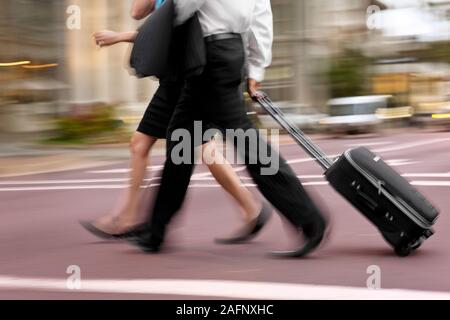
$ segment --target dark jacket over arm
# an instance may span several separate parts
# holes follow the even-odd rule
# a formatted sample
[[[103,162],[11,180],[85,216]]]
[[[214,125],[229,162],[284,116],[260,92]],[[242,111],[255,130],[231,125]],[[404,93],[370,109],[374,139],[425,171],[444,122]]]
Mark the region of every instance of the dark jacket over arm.
[[[138,77],[146,77],[153,76],[158,78],[162,78],[171,75],[186,77],[201,73],[206,62],[206,57],[202,30],[196,14],[181,26],[174,27],[175,13],[173,0],[166,0],[164,4],[149,17],[139,29],[133,48],[130,59],[130,64]]]

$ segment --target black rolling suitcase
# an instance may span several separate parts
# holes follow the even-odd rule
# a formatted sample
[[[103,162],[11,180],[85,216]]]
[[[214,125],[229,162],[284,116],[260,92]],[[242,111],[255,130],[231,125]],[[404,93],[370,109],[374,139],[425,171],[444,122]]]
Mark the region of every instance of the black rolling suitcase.
[[[433,226],[439,213],[428,201],[428,200],[380,158],[365,147],[359,147],[347,150],[340,156],[332,160],[321,150],[300,130],[286,119],[280,109],[274,106],[266,94],[260,92],[255,99],[284,129],[288,131],[304,150],[314,158],[325,170],[324,175],[333,188],[343,196],[378,228],[384,238],[394,249],[397,255],[406,256],[416,249],[428,238],[434,233]]]

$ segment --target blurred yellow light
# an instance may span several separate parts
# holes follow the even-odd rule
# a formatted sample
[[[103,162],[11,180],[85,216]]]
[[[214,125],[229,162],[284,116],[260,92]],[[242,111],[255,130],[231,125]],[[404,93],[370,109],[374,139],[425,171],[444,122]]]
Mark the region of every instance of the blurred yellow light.
[[[4,67],[21,66],[26,65],[31,63],[31,61],[19,61],[15,62],[1,63],[0,62],[0,67]]]
[[[412,116],[413,112],[412,108],[410,107],[396,107],[394,108],[381,108],[377,109],[376,114],[380,119],[390,119],[407,118]]]
[[[56,67],[59,65],[55,63],[53,63],[51,64],[34,65],[23,65],[22,68],[31,69],[40,69]]]
[[[443,119],[450,118],[450,114],[432,114],[432,118],[435,119]]]

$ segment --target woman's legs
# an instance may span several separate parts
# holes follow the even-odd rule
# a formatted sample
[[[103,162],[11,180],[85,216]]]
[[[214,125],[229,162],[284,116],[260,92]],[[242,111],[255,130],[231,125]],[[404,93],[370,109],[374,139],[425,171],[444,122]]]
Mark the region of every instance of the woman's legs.
[[[96,227],[108,233],[117,234],[125,231],[136,224],[138,221],[138,210],[140,202],[140,190],[142,182],[145,177],[149,154],[152,147],[158,139],[154,137],[139,132],[135,132],[130,142],[131,161],[130,168],[131,166],[130,177],[130,185],[127,190],[122,201],[118,205],[112,214],[102,217],[94,223]]]
[[[252,221],[257,215],[261,208],[261,205],[256,200],[251,192],[247,188],[243,186],[239,178],[230,164],[224,157],[222,153],[217,151],[215,141],[212,141],[202,146],[203,150],[202,151],[203,162],[207,165],[212,175],[223,188],[237,201],[244,216],[245,221],[248,222]]]

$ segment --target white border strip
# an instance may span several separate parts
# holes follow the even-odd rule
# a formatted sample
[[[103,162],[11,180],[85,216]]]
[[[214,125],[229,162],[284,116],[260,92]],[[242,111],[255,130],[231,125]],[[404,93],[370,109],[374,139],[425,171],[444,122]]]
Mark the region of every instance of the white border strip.
[[[399,289],[371,289],[352,287],[315,285],[261,282],[241,281],[205,280],[146,279],[138,280],[121,280],[115,279],[93,280],[82,280],[80,289],[68,290],[66,281],[57,279],[23,278],[0,276],[0,290],[9,290],[54,291],[72,293],[111,293],[155,295],[171,295],[205,297],[219,297],[239,299],[293,300],[401,300],[450,300],[450,293]]]

